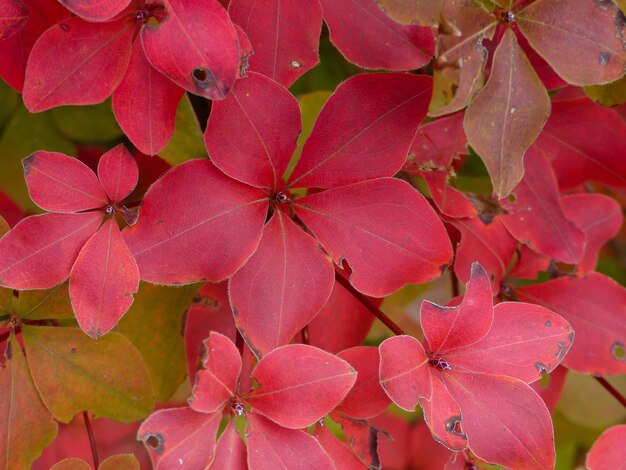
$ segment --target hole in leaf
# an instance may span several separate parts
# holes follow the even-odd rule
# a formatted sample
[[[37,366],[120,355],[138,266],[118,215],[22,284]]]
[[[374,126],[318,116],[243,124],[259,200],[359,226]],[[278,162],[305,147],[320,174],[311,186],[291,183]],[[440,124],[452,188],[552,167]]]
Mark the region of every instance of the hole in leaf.
[[[535,368],[538,370],[540,378],[546,375],[548,375],[548,368],[542,363],[539,362],[535,364]]]
[[[613,344],[611,348],[612,354],[615,358],[622,361],[626,360],[626,348],[623,343],[617,342]]]
[[[297,69],[301,67],[302,66],[301,63],[295,60],[293,60],[292,62],[291,60],[290,66],[295,69]]]
[[[215,78],[212,72],[208,69],[204,67],[196,67],[192,72],[192,78],[197,88],[203,90],[208,88],[215,83]]]
[[[452,434],[466,438],[465,434],[462,432],[461,423],[461,416],[453,416],[447,420],[445,424],[446,431]]]
[[[163,449],[164,440],[161,434],[147,434],[143,440],[146,446],[153,450],[157,453],[162,453]]]
[[[545,374],[541,375],[541,379],[538,382],[540,387],[542,388],[546,388],[549,386],[551,379],[551,377],[549,373],[543,373]]]
[[[609,52],[601,52],[599,55],[599,62],[601,66],[607,66],[609,62],[611,55]]]

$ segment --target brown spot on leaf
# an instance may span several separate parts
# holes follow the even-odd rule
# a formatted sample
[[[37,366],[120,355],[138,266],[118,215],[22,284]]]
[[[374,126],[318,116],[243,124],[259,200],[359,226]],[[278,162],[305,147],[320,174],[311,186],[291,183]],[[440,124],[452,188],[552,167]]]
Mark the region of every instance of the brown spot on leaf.
[[[67,24],[61,23],[60,22],[60,27],[63,31],[68,32],[69,30],[69,26]]]

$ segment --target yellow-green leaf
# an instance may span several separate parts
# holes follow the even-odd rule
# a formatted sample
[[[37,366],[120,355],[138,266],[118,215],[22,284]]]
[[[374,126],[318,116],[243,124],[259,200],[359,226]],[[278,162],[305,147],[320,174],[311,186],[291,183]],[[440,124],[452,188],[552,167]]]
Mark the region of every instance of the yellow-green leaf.
[[[74,318],[68,291],[68,282],[64,282],[51,289],[45,290],[28,290],[20,291],[14,310],[15,315],[24,319],[33,320]]]
[[[22,332],[31,370],[35,384],[46,406],[59,421],[69,422],[76,413],[87,410],[99,417],[108,417],[117,421],[130,422],[144,418],[152,411],[154,403],[154,394],[149,373],[139,352],[126,337],[119,333],[113,332],[94,340],[77,328],[33,326],[24,326]]]
[[[142,355],[150,374],[158,402],[169,400],[186,377],[186,361],[184,343],[182,335],[182,322],[183,316],[200,288],[200,284],[188,285],[181,287],[158,286],[146,283],[142,283],[132,306],[118,324],[118,330],[126,336],[136,347]]]
[[[50,111],[53,122],[61,134],[69,139],[81,142],[98,143],[107,143],[118,139],[122,136],[122,132],[115,118],[111,109],[111,102],[108,100],[100,104],[88,106],[66,106],[53,109]]]
[[[5,358],[6,360],[4,367],[0,365],[0,470],[13,470],[30,469],[33,461],[38,458],[43,450],[54,438],[57,432],[57,424],[44,405],[33,383],[26,360],[19,344],[15,337],[11,336]]]
[[[103,461],[99,466],[98,470],[139,470],[140,467],[138,462],[134,455],[130,454],[118,454],[110,457]]]
[[[93,468],[87,462],[79,458],[67,458],[58,462],[49,469],[52,470],[90,470]]]
[[[584,87],[585,92],[593,101],[606,107],[611,107],[626,103],[626,76],[614,82],[604,85],[599,85]]]
[[[20,101],[20,95],[13,90],[4,82],[0,79],[0,126],[2,126],[6,123],[17,108]]]
[[[176,114],[176,124],[174,132],[168,144],[158,155],[173,166],[191,159],[202,157],[207,155],[203,136],[196,116],[188,96],[184,95],[178,106]]]

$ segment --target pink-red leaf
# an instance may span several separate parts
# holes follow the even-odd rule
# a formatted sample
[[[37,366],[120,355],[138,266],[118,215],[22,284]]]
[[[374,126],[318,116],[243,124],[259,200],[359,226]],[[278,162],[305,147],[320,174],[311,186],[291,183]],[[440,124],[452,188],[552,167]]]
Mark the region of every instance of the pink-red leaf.
[[[624,44],[624,15],[613,2],[592,0],[537,0],[516,14],[516,19],[520,29],[531,45],[553,68],[566,82],[580,86],[608,83],[616,80],[622,76],[626,69],[626,52]]]
[[[479,373],[490,373],[512,377],[530,383],[540,379],[544,373],[551,372],[562,361],[572,344],[575,332],[566,320],[543,307],[521,302],[505,302],[496,305],[494,309],[494,321],[488,334],[480,341],[467,347],[448,352],[445,357],[453,370],[460,368]]]
[[[432,396],[431,373],[428,363],[429,359],[420,342],[412,336],[401,335],[386,339],[380,346],[380,383],[390,398],[400,407],[408,411],[414,411],[417,404],[421,399],[430,400]]]
[[[97,170],[100,182],[111,202],[117,203],[120,202],[130,194],[136,186],[138,181],[138,167],[136,162],[133,157],[122,143],[102,155],[99,161]]]
[[[160,152],[166,145],[174,132],[176,110],[184,90],[178,86],[150,65],[145,55],[140,41],[135,41],[129,65],[124,78],[113,94],[112,106],[117,122],[131,141],[139,150],[148,155],[154,155]]]
[[[284,428],[255,413],[249,413],[247,417],[248,429],[247,433],[248,465],[250,470],[303,470],[311,468],[326,470],[336,469],[334,464],[316,439],[304,431]]]
[[[218,441],[215,450],[215,457],[208,468],[216,470],[248,470],[247,463],[247,449],[238,432],[234,425],[234,420],[231,419]]]
[[[585,234],[584,254],[577,266],[577,272],[583,274],[595,270],[600,250],[602,246],[617,234],[623,223],[623,216],[621,206],[613,198],[600,194],[594,194],[583,193],[565,196],[560,200],[566,218],[574,222],[577,228]]]
[[[243,398],[257,411],[281,426],[289,428],[304,428],[314,423],[329,412],[345,397],[356,381],[356,371],[345,361],[315,347],[304,345],[288,345],[274,350],[262,359],[253,371],[252,375],[261,385]]]
[[[215,440],[221,418],[221,413],[210,414],[197,412],[189,408],[174,408],[157,411],[144,421],[138,431],[137,438],[143,442],[148,450],[152,462],[156,470],[167,470],[173,468],[206,468],[213,459],[215,444]]]
[[[28,217],[17,224],[10,232],[0,239],[0,285],[17,289],[45,289],[53,287],[68,278],[72,266],[85,242],[94,234],[100,225],[103,216],[99,213],[89,212],[78,214],[46,214]]]
[[[112,18],[123,10],[130,2],[130,0],[58,0],[73,13],[82,18],[89,21],[105,21]]]
[[[146,194],[141,205],[137,224],[124,230],[124,237],[138,264],[142,280],[165,284],[189,283],[202,280],[219,281],[231,275],[244,264],[256,248],[260,240],[268,204],[267,197],[259,190],[239,183],[225,176],[207,160],[198,159],[189,161],[172,169],[152,186]]]
[[[442,223],[426,200],[408,184],[396,179],[383,178],[320,192],[298,200],[294,205],[297,214],[331,255],[336,263],[341,265],[345,258],[352,269],[350,281],[358,290],[368,295],[379,297],[385,296],[407,284],[427,282],[439,276],[449,263],[452,256],[451,246]]]
[[[62,21],[51,27],[41,36],[33,48],[27,64],[23,96],[26,107],[32,112],[38,112],[61,105],[76,104],[82,105],[99,103],[111,95],[122,79],[130,59],[134,25],[127,19],[104,23],[88,23],[76,16]]]
[[[470,278],[466,286],[466,292],[460,305],[453,307],[444,307],[428,301],[423,301],[421,306],[420,317],[421,324],[424,331],[426,350],[438,357],[445,357],[449,351],[476,343],[485,337],[491,328],[493,319],[493,297],[489,278],[483,267],[477,263],[473,263]]]
[[[261,2],[254,0],[232,0],[229,6],[230,18],[237,24],[241,26],[251,41],[254,54],[250,59],[250,70],[261,73],[288,88],[300,76],[315,66],[319,61],[318,53],[319,39],[322,23],[322,11],[318,0],[265,0]]]
[[[317,440],[334,463],[337,470],[362,470],[368,467],[361,461],[347,444],[343,442],[337,437],[326,427],[320,424],[315,426],[313,434]]]
[[[28,19],[28,11],[24,4],[19,0],[4,0],[0,5],[0,41],[8,38],[16,33],[24,26]]]
[[[623,469],[626,461],[626,448],[623,446],[626,441],[626,425],[618,425],[604,431],[591,448],[586,460],[586,466],[589,470],[618,469]]]
[[[204,343],[206,349],[203,361],[203,368],[197,373],[197,377],[193,392],[193,396],[190,400],[191,407],[197,411],[208,413],[215,412],[225,405],[238,390],[239,377],[242,369],[242,361],[241,356],[235,345],[225,336],[215,332],[211,332],[210,336]]]
[[[231,22],[225,9],[215,0],[163,0],[166,19],[156,26],[145,25],[141,32],[141,40],[148,59],[154,67],[187,91],[212,99],[223,99],[232,89],[239,71],[240,57],[236,30]]]
[[[336,355],[347,362],[358,372],[356,383],[342,402],[336,409],[336,411],[357,419],[366,419],[374,417],[382,413],[391,402],[389,398],[379,383],[379,371],[380,355],[378,347],[359,346],[347,349]]]
[[[567,101],[561,101],[553,103],[552,113],[543,131],[537,140],[535,147],[539,148],[550,161],[552,165],[561,189],[574,188],[587,181],[594,180],[615,187],[626,187],[626,159],[620,157],[626,154],[626,141],[619,136],[626,135],[626,124],[615,111],[598,105],[586,98]]]
[[[435,34],[433,29],[414,25],[406,26],[392,20],[380,9],[375,0],[321,0],[324,19],[329,29],[331,41],[349,61],[366,68],[400,71],[421,68],[429,62],[435,51]]]
[[[512,30],[508,29],[495,52],[491,73],[486,85],[476,96],[465,113],[465,130],[469,142],[484,162],[493,183],[494,190],[499,197],[505,197],[523,177],[524,171],[523,161],[526,150],[536,140],[550,113],[550,100],[547,92],[517,41]]]
[[[512,198],[500,200],[501,205],[509,212],[501,217],[502,222],[507,229],[517,240],[528,245],[533,249],[554,259],[573,264],[579,261],[584,254],[585,234],[566,218],[561,205],[556,179],[547,159],[539,152],[535,148],[531,148],[526,154],[526,173],[523,179],[512,192]]]
[[[495,375],[455,373],[451,371],[443,374],[447,388],[460,407],[462,415],[461,426],[468,439],[468,446],[476,456],[483,460],[513,468],[542,469],[553,468],[555,455],[551,417],[541,398],[526,384],[513,378]]]
[[[298,104],[295,98],[282,86],[265,76],[251,72],[246,78],[239,80],[229,96],[225,100],[214,103],[204,136],[207,149],[213,163],[228,175],[240,181],[259,187],[276,188],[291,159],[296,146],[297,139],[302,129]]]
[[[598,273],[591,273],[581,278],[562,277],[540,284],[516,288],[515,291],[519,299],[541,305],[557,313],[570,323],[576,333],[576,341],[563,362],[567,367],[584,373],[599,375],[626,373],[626,360],[623,355],[624,345],[626,345],[626,290],[610,278]]]
[[[37,151],[22,161],[26,181],[31,199],[41,208],[48,211],[70,213],[107,206],[108,201],[107,196],[96,175],[89,167],[79,160],[60,153]]]
[[[287,184],[292,187],[335,187],[374,178],[393,175],[402,167],[418,126],[425,117],[431,96],[432,82],[431,77],[406,74],[378,74],[356,75],[343,82],[325,104],[304,147],[299,161]],[[358,101],[358,107],[353,106]]]
[[[328,300],[334,284],[334,272],[331,258],[321,251],[316,241],[280,211],[276,211],[264,229],[261,241],[255,253],[241,270],[232,277],[229,286],[230,297],[237,326],[251,348],[259,356],[267,354],[271,350],[288,343],[294,335],[310,322]]]
[[[135,261],[123,239],[117,223],[114,219],[109,219],[102,226],[86,243],[81,250],[71,271],[69,291],[73,310],[81,329],[93,338],[106,334],[115,326],[133,302],[133,296],[139,288],[139,272]]]

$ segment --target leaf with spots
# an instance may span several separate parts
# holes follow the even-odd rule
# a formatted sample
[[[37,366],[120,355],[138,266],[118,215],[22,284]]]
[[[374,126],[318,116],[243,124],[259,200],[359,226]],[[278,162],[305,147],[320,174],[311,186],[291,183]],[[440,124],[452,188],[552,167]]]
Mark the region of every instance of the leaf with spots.
[[[465,130],[469,143],[483,160],[491,178],[496,194],[500,197],[507,196],[522,178],[524,173],[524,155],[529,146],[536,140],[550,113],[550,100],[547,92],[523,51],[519,46],[512,30],[508,29],[495,52],[490,76],[485,86],[472,101],[465,114]]]

